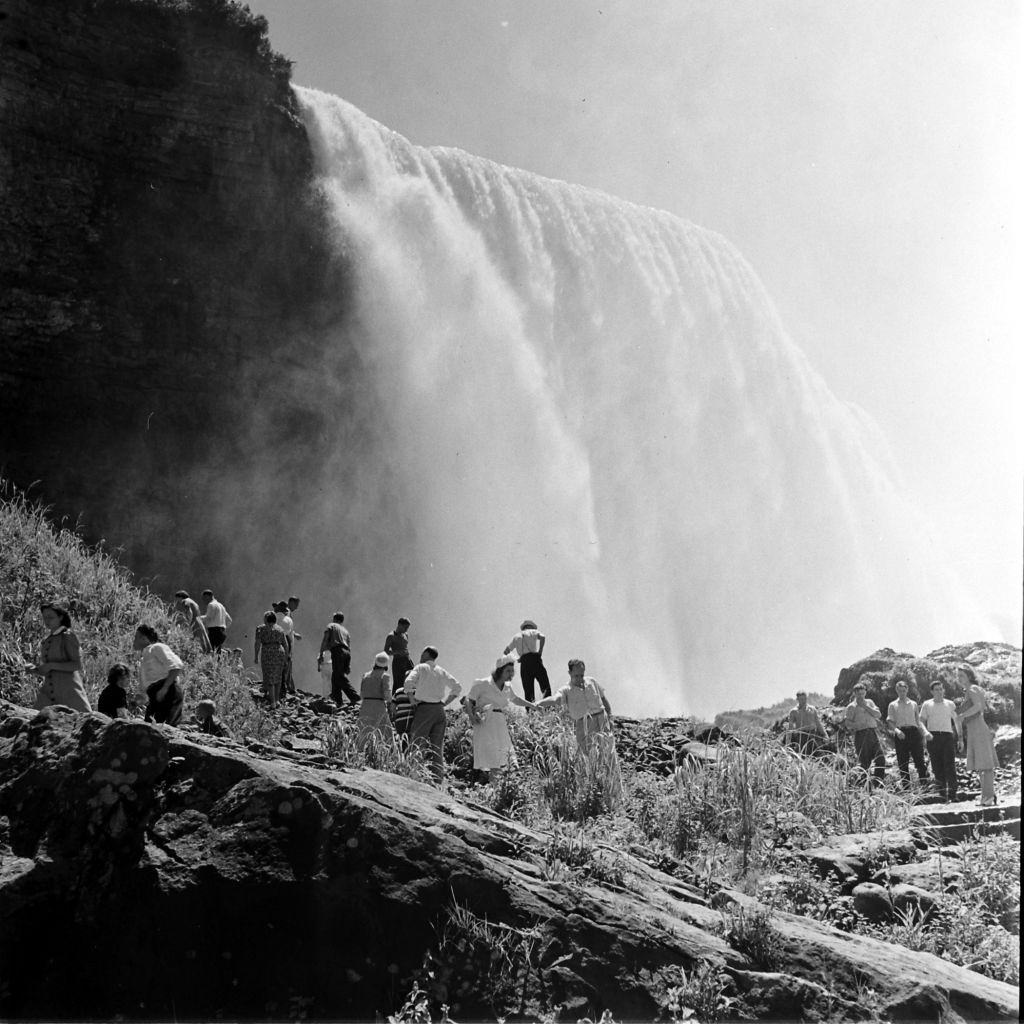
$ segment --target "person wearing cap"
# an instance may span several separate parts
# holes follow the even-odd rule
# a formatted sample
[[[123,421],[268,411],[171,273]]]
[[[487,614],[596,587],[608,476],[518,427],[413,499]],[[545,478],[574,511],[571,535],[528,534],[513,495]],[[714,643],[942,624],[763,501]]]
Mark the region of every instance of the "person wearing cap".
[[[503,650],[506,655],[514,650],[519,658],[521,682],[526,700],[532,703],[535,698],[535,682],[539,682],[542,695],[546,698],[551,696],[551,688],[547,672],[542,660],[542,656],[546,638],[532,620],[526,619],[521,624],[520,631]]]
[[[461,685],[449,672],[436,664],[439,653],[435,647],[427,646],[422,651],[420,661],[406,677],[404,689],[414,709],[410,732],[411,742],[421,747],[437,784],[442,783],[444,773],[443,746],[446,729],[445,707],[461,695]]]
[[[293,663],[294,623],[289,612],[289,604],[285,599],[274,603],[272,607],[277,616],[277,623],[284,632],[287,640],[286,653],[286,659],[282,675],[281,688],[282,695],[286,693],[294,695],[295,691],[292,668]]]
[[[785,738],[787,743],[802,753],[813,753],[828,738],[817,709],[807,704],[807,692],[801,690],[796,693],[797,707],[792,708],[787,717]]]
[[[574,726],[578,744],[583,750],[589,745],[594,734],[611,732],[611,706],[602,688],[598,685],[595,679],[585,675],[585,663],[580,659],[572,659],[568,662],[569,680],[554,696],[546,698],[540,702],[540,707],[559,707]]]
[[[364,748],[370,741],[371,735],[389,739],[393,736],[391,717],[392,697],[390,676],[388,672],[389,661],[387,653],[381,652],[375,656],[373,667],[362,677],[360,689],[361,700],[357,722],[356,739],[359,746]]]
[[[512,748],[506,715],[509,704],[514,704],[532,710],[537,710],[535,705],[512,692],[508,685],[515,673],[515,659],[508,653],[498,658],[490,677],[476,680],[463,701],[473,729],[473,747],[474,767],[484,782],[489,781],[491,770],[507,768]]]
[[[874,702],[866,697],[866,685],[859,680],[852,688],[852,700],[845,710],[845,726],[853,735],[854,745],[860,766],[869,777],[873,787],[881,784],[885,776],[885,757],[876,731],[883,722],[882,714]]]

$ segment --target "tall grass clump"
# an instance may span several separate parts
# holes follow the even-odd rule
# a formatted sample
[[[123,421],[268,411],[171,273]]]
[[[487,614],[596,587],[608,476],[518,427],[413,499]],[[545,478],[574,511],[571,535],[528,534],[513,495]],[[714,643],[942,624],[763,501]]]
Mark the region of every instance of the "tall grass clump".
[[[68,606],[81,645],[86,693],[94,706],[113,662],[132,662],[135,628],[141,621],[151,624],[186,664],[183,678],[187,715],[197,700],[207,696],[216,702],[220,718],[237,738],[249,736],[271,741],[278,733],[275,723],[254,701],[241,669],[230,660],[201,654],[188,628],[177,621],[171,605],[140,587],[112,553],[99,546],[90,548],[72,528],[49,523],[46,509],[7,482],[0,480],[0,697],[22,706],[33,706],[40,680],[26,671],[27,665],[36,661],[44,632],[39,613],[40,603],[53,602]],[[146,697],[136,689],[132,696],[137,709],[143,705]]]
[[[353,716],[336,716],[326,720],[321,733],[321,741],[325,755],[341,766],[356,769],[368,768],[387,772],[423,782],[432,782],[432,777],[420,748],[410,744],[403,738],[393,734],[387,735],[375,732],[362,739],[358,736],[357,724]]]

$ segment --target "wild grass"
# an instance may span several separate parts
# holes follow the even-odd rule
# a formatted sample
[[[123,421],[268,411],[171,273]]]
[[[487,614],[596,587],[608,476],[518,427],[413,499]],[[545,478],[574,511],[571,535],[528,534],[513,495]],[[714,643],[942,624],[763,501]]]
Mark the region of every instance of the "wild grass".
[[[406,739],[393,734],[385,735],[375,731],[362,739],[359,735],[355,716],[336,716],[326,720],[322,728],[321,741],[324,752],[331,760],[342,766],[355,769],[367,768],[386,772],[423,782],[431,782],[431,776],[420,747],[409,744]]]
[[[100,547],[88,547],[72,527],[50,523],[46,509],[6,482],[0,480],[0,698],[32,708],[40,681],[25,670],[38,659],[39,644],[45,634],[39,614],[40,603],[54,602],[68,607],[81,645],[86,692],[93,706],[106,682],[107,669],[115,662],[133,663],[132,641],[139,622],[150,623],[186,664],[183,679],[186,700],[184,716],[189,719],[196,702],[205,697],[215,700],[220,718],[236,738],[249,736],[271,742],[280,733],[274,721],[253,698],[242,669],[228,658],[203,655],[187,627],[176,621],[173,606],[138,585],[114,554]],[[138,715],[146,700],[137,685],[129,696]]]

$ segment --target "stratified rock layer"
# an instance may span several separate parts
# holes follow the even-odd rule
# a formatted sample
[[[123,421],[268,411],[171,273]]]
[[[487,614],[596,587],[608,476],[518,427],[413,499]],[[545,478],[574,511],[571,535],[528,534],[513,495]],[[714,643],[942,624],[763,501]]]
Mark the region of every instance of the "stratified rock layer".
[[[425,951],[436,946],[445,909],[457,903],[498,928],[532,929],[530,967],[519,976],[515,1007],[526,1017],[559,1006],[566,1020],[611,1009],[618,1020],[664,1018],[667,987],[700,958],[717,964],[760,1019],[798,1017],[830,996],[832,1013],[857,1018],[856,989],[867,977],[890,1015],[938,1020],[1016,1018],[1018,990],[938,959],[830,929],[808,920],[776,913],[773,965],[758,964],[725,943],[718,912],[687,885],[619,852],[614,880],[576,879],[551,872],[546,837],[427,786],[382,773],[327,770],[249,752],[226,741],[192,742],[175,730],[52,709],[36,714],[5,704],[0,711],[0,814],[7,816],[10,849],[0,879],[0,956],[6,968],[0,1010],[5,1017],[281,1017],[297,1005],[314,1018],[372,1019],[399,1004]],[[479,975],[449,998],[464,1020],[492,1017],[487,978]],[[718,894],[725,904],[751,904],[741,896]]]

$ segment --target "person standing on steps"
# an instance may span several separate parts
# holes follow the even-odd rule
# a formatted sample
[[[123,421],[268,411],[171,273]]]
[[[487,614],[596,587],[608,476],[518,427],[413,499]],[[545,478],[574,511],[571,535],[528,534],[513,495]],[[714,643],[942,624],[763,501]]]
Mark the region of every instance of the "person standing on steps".
[[[910,784],[909,761],[913,759],[919,782],[924,783],[929,782],[929,774],[926,762],[924,743],[930,736],[921,724],[919,707],[915,701],[909,698],[909,683],[901,679],[896,682],[897,699],[889,703],[887,714],[887,722],[893,730],[896,756],[901,785],[905,788]]]
[[[551,688],[547,672],[542,660],[542,656],[546,638],[533,621],[528,619],[521,623],[520,632],[516,634],[504,650],[505,655],[515,651],[519,659],[521,680],[526,700],[532,703],[535,698],[535,682],[539,682],[542,696],[546,698],[551,696]]]
[[[201,594],[206,607],[202,619],[209,637],[213,652],[218,654],[226,640],[227,628],[232,624],[232,618],[222,603],[216,600],[212,590],[207,589]]]
[[[853,735],[854,745],[860,766],[870,779],[872,787],[881,785],[885,776],[885,757],[879,739],[877,730],[882,723],[882,714],[874,702],[866,697],[866,685],[859,681],[852,688],[853,699],[845,711],[845,726]]]
[[[360,696],[350,684],[349,675],[351,664],[351,638],[349,632],[343,625],[346,616],[340,611],[333,615],[324,632],[317,661],[318,670],[322,667],[324,651],[329,651],[331,658],[331,698],[337,705],[341,706],[343,695],[353,704],[360,702]]]
[[[398,618],[395,630],[386,637],[383,651],[391,656],[391,674],[394,691],[404,687],[404,680],[414,666],[409,654],[409,648],[408,631],[411,624],[405,616]]]
[[[959,737],[959,730],[954,702],[945,698],[945,687],[942,680],[935,680],[931,685],[932,699],[924,702],[920,709],[920,721],[928,737],[927,746],[937,790],[946,801],[952,802],[956,799],[958,787],[955,758]]]
[[[414,709],[410,733],[411,742],[419,745],[423,750],[436,784],[441,785],[444,777],[443,747],[446,730],[446,719],[445,708],[461,694],[461,684],[446,670],[436,664],[439,653],[435,647],[426,646],[421,654],[420,663],[411,670],[406,678],[404,689]]]
[[[994,786],[994,771],[999,766],[992,733],[985,721],[984,713],[988,708],[987,698],[983,689],[979,684],[972,668],[959,667],[957,671],[957,678],[966,691],[959,717],[967,770],[978,773],[981,789],[981,806],[994,806],[996,802]]]

